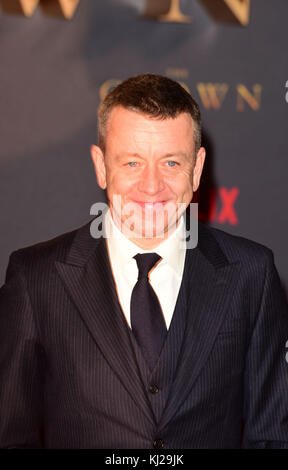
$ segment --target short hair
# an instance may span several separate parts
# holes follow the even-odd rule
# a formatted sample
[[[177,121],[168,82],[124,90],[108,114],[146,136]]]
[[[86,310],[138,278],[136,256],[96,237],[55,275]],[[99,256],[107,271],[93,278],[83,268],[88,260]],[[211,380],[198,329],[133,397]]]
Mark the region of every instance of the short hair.
[[[184,87],[177,82],[164,76],[153,74],[142,74],[125,80],[112,90],[105,98],[99,107],[98,118],[98,144],[103,151],[105,151],[105,143],[107,122],[113,108],[120,105],[126,109],[146,115],[152,118],[159,119],[175,118],[182,113],[189,113],[193,119],[194,125],[194,133],[195,155],[201,147],[201,115],[199,107],[196,102]]]

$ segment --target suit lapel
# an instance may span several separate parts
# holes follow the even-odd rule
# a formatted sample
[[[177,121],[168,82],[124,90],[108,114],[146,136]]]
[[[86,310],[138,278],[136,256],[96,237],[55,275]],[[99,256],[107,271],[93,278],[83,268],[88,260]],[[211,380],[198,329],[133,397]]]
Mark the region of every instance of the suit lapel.
[[[109,364],[133,399],[146,415],[149,420],[153,422],[153,415],[147,403],[147,398],[137,368],[128,328],[119,304],[117,295],[108,257],[105,239],[101,238],[97,240],[90,235],[89,223],[87,225],[79,230],[77,234],[69,254],[65,263],[56,261],[56,267],[60,276],[92,336]]]
[[[163,428],[170,421],[189,393],[207,359],[212,348],[217,334],[226,314],[230,299],[233,293],[235,284],[238,278],[238,262],[230,265],[215,239],[206,228],[200,227],[199,232],[199,245],[194,249],[187,250],[183,280],[186,284],[187,291],[189,294],[188,298],[186,326],[183,345],[174,382],[171,388],[169,397],[159,425]]]
[[[69,253],[65,262],[56,261],[56,267],[60,276],[92,336],[110,365],[134,401],[142,410],[148,419],[153,423],[153,416],[138,369],[130,333],[119,304],[107,252],[105,239],[101,238],[97,240],[90,236],[90,223],[78,231]],[[238,263],[230,264],[215,239],[206,228],[200,226],[198,246],[194,249],[187,250],[183,280],[188,297],[187,308],[186,329],[175,377],[159,426],[163,428],[173,417],[189,393],[206,361],[213,346],[217,334],[226,314],[230,299],[238,278]]]

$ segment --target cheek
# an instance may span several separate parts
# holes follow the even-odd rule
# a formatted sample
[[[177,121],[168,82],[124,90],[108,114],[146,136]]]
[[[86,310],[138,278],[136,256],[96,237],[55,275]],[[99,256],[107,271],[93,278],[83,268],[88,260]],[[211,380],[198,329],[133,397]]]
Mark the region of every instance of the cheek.
[[[109,174],[107,178],[107,191],[111,193],[111,192],[114,193],[123,194],[127,193],[132,189],[136,182],[136,178],[130,178],[132,177],[127,178],[127,175],[123,175],[119,170],[118,172],[114,172]]]
[[[166,182],[167,186],[169,186],[172,191],[180,197],[184,195],[189,194],[193,192],[192,185],[192,179],[191,174],[181,174],[183,175],[179,175],[172,177],[166,178]]]

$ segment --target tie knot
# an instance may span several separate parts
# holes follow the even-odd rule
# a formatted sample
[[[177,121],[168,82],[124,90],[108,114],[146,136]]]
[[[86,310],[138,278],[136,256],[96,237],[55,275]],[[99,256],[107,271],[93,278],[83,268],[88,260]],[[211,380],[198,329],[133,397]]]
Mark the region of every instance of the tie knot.
[[[154,253],[149,253],[139,254],[139,253],[133,257],[136,260],[139,272],[138,279],[143,278],[147,278],[150,271],[154,266],[158,260],[162,258],[158,254]]]

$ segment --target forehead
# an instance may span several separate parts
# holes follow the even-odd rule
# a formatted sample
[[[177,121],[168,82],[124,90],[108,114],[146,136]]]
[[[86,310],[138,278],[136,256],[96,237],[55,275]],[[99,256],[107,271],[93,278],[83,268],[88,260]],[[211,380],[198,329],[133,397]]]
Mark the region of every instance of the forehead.
[[[106,134],[106,143],[116,140],[118,145],[132,143],[137,144],[145,143],[165,145],[179,145],[191,147],[194,143],[194,124],[191,115],[187,113],[181,113],[176,118],[158,119],[152,118],[146,115],[117,106],[113,108],[107,121]]]

